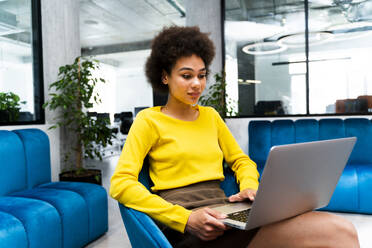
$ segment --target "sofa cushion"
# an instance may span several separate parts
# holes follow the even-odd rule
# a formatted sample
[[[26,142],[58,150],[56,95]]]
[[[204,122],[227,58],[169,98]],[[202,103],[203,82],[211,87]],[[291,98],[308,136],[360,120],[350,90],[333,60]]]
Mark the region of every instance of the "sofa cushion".
[[[295,126],[295,139],[296,143],[309,142],[319,140],[319,126],[318,121],[317,121],[313,119],[301,119],[294,122]]]
[[[359,203],[358,180],[358,174],[356,169],[354,165],[349,165],[345,167],[345,168],[336,187],[329,204],[323,210],[333,211],[337,211],[352,212],[358,211],[359,207]]]
[[[0,211],[8,213],[12,215],[22,222],[27,234],[29,244],[28,248],[38,248],[45,247],[62,248],[62,237],[61,220],[57,211],[51,204],[40,200],[17,197],[3,196],[5,197],[0,197]]]
[[[56,208],[61,219],[63,237],[62,235],[62,247],[82,247],[89,242],[88,231],[88,214],[86,210],[88,209],[87,205],[82,196],[72,191],[56,189],[42,188],[37,187],[37,188],[27,190],[14,193],[12,196],[16,196],[36,199],[47,202]]]
[[[341,119],[323,119],[319,120],[319,139],[322,140],[330,139],[343,138],[345,137],[345,128],[344,121]]]
[[[290,144],[295,143],[296,139],[295,134],[295,127],[293,121],[289,120],[276,120],[272,122],[271,129],[271,146],[283,145],[284,144]]]
[[[257,164],[257,168],[260,172],[262,170],[268,154],[270,150],[271,146],[271,121],[255,121],[249,123],[248,131],[249,133],[249,152],[251,159]]]
[[[367,152],[372,150],[372,126],[371,122],[367,119],[359,118],[353,118],[349,119],[345,119],[345,133],[346,137],[356,136],[358,140],[350,157],[349,163],[354,164],[372,164],[372,157],[371,152]]]
[[[86,229],[89,230],[89,239],[92,240],[96,239],[108,230],[108,209],[107,194],[106,190],[102,187],[98,185],[89,183],[71,182],[53,182],[45,184],[38,186],[41,188],[70,190],[75,192],[82,196],[86,202],[87,210],[89,221],[89,228]]]
[[[1,196],[17,191],[26,189],[26,165],[22,142],[16,134],[12,132],[4,130],[0,130],[0,195]]]
[[[16,248],[23,248],[28,247],[28,244],[26,232],[22,223],[22,222],[15,217],[9,214],[4,212],[0,212],[0,248],[5,248],[9,247]]]
[[[50,157],[49,142],[48,135],[47,137],[46,133],[38,129],[22,129],[12,131],[17,134],[21,139],[23,144],[26,161],[27,185],[29,189],[43,183],[47,183],[51,181]]]
[[[372,183],[372,164],[368,165],[364,164],[360,165],[355,165],[358,175],[358,182],[359,204],[360,212],[372,214]]]

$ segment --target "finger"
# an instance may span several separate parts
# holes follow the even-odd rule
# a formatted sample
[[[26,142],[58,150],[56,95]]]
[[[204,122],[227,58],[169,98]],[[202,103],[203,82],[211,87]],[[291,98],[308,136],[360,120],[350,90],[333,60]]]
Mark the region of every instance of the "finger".
[[[246,199],[247,198],[252,201],[253,201],[255,197],[253,193],[252,192],[248,192],[247,195]]]
[[[231,196],[228,198],[230,202],[242,201],[243,200],[240,194],[240,193],[236,194],[235,194]]]
[[[212,215],[208,215],[206,223],[206,225],[209,225],[213,227],[213,228],[217,228],[223,230],[227,230],[227,226],[213,216]]]
[[[220,212],[216,210],[209,208],[205,208],[205,209],[207,213],[215,218],[219,219],[223,219],[227,217],[227,215]]]

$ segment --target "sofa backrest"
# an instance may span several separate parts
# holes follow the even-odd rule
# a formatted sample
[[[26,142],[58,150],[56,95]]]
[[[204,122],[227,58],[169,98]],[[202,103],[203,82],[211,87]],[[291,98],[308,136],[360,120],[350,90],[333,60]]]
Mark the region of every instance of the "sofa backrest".
[[[26,176],[26,164],[22,142],[18,136],[14,132],[4,130],[0,130],[0,197],[17,191],[26,189],[27,185]]]
[[[12,131],[17,134],[22,141],[26,160],[27,188],[32,188],[43,183],[47,183],[51,181],[50,153],[50,148],[49,139],[46,133],[41,130],[37,129],[21,129]]]
[[[358,140],[348,162],[350,164],[372,164],[372,121],[364,118],[350,118],[345,120],[339,119],[323,119],[319,120],[313,119],[300,119],[295,121],[291,120],[259,121],[251,121],[248,128],[249,136],[249,154],[252,160],[256,162],[260,171],[262,171],[264,165],[271,147],[277,145],[305,142],[337,138],[356,136]]]

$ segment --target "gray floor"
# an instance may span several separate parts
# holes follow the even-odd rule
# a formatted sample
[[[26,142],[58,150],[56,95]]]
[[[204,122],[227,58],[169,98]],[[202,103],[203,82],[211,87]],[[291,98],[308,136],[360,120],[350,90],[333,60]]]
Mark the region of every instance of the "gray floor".
[[[109,219],[109,229],[107,233],[93,243],[89,244],[86,248],[124,248],[131,247],[124,225],[121,218],[119,209],[116,201],[110,197],[108,197]],[[117,163],[119,156],[112,156],[104,159],[102,162],[94,160],[90,160],[86,161],[87,167],[98,168],[102,170],[102,175],[103,185],[107,191],[109,191],[110,179],[113,173]]]
[[[109,197],[109,231],[103,236],[99,239],[85,247],[88,248],[124,248],[131,247],[130,243],[123,224],[121,218],[119,210],[117,204],[117,202]],[[343,213],[336,213],[351,221],[356,227],[358,232],[360,243],[362,248],[368,248],[372,247],[372,215],[347,214]],[[93,160],[87,161],[88,167],[97,168],[101,168],[103,175],[103,185],[108,192],[110,178],[114,171],[117,162],[119,157],[117,156],[112,156],[106,158],[101,162]]]

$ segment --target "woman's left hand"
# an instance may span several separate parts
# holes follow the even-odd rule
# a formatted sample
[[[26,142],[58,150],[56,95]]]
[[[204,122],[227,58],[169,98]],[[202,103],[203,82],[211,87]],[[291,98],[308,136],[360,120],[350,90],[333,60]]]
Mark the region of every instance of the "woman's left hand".
[[[248,188],[236,194],[232,195],[228,198],[230,202],[237,202],[247,200],[254,201],[256,194],[257,190],[253,189],[250,189]]]

